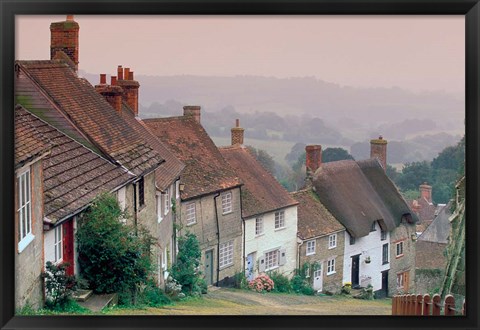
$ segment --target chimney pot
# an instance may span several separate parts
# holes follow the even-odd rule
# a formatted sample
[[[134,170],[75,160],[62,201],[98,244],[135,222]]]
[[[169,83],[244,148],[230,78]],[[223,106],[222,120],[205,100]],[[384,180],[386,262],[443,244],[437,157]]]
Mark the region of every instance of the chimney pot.
[[[318,168],[321,166],[322,162],[322,149],[321,145],[309,145],[305,147],[306,153],[306,166],[307,178],[311,178]]]
[[[124,71],[124,79],[127,80],[129,79],[129,74],[130,70],[129,68],[125,68]]]
[[[419,187],[421,198],[427,199],[426,200],[430,203],[432,203],[432,186],[428,185],[427,182],[425,182]]]
[[[236,121],[235,128],[234,126],[231,130],[231,145],[243,145],[244,143],[244,129],[240,127],[239,119],[236,119]]]
[[[128,80],[134,80],[134,73],[135,72],[131,71],[130,70]]]
[[[201,114],[201,107],[199,106],[185,106],[183,107],[184,111],[184,116],[193,116],[195,120],[199,123],[202,121],[200,120]]]
[[[67,21],[74,21],[74,15],[67,15],[66,20]]]
[[[111,84],[112,86],[116,86],[117,84],[117,77],[115,76],[111,76]]]
[[[124,79],[123,76],[123,69],[121,65],[119,65],[117,69],[117,74],[118,80],[122,80]]]
[[[100,74],[100,84],[106,84],[106,74]]]

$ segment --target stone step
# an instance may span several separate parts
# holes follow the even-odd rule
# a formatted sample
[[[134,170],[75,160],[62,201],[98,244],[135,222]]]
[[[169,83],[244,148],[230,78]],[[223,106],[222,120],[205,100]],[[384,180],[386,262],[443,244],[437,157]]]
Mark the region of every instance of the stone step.
[[[103,308],[108,307],[115,306],[118,302],[118,296],[115,292],[111,294],[93,294],[85,301],[79,301],[78,303],[79,305],[92,311],[93,312],[98,312],[102,310]]]
[[[73,295],[73,299],[78,302],[84,302],[93,294],[93,290],[86,290],[80,289],[76,291],[75,291]]]

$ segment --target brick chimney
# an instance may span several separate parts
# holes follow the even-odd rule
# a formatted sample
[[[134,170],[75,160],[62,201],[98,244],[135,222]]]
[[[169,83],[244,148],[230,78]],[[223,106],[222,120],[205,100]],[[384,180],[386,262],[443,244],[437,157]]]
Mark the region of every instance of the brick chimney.
[[[100,74],[100,84],[95,86],[95,90],[105,98],[107,102],[109,102],[112,107],[120,114],[122,109],[122,96],[124,92],[121,87],[117,85],[117,77],[112,75],[111,79],[111,83],[109,86],[106,82],[106,74]]]
[[[50,27],[51,35],[51,40],[50,51],[51,59],[58,58],[57,52],[61,51],[67,55],[71,59],[75,65],[75,71],[78,71],[79,57],[79,24],[74,21],[74,15],[67,15],[66,21],[51,23]]]
[[[123,68],[120,64],[117,69],[117,75],[118,79],[117,83],[123,90],[123,99],[129,106],[133,111],[136,117],[138,115],[138,101],[139,89],[140,85],[139,82],[134,80],[133,71],[130,71],[130,68]]]
[[[185,106],[183,107],[184,111],[184,116],[193,116],[195,120],[199,123],[201,123],[200,119],[201,113],[201,107],[199,106]]]
[[[387,159],[387,140],[384,140],[382,136],[378,136],[380,137],[378,139],[374,139],[370,140],[371,148],[370,158],[378,158],[384,170],[386,171]]]
[[[321,145],[309,145],[305,147],[306,153],[306,173],[307,179],[312,178],[317,169],[321,166],[322,162],[322,150]]]
[[[428,185],[427,182],[424,182],[423,184],[419,186],[420,193],[420,197],[425,199],[430,203],[432,203],[432,186]]]
[[[244,128],[241,128],[239,123],[239,119],[236,119],[236,123],[235,127],[231,128],[231,145],[243,145],[244,141]]]

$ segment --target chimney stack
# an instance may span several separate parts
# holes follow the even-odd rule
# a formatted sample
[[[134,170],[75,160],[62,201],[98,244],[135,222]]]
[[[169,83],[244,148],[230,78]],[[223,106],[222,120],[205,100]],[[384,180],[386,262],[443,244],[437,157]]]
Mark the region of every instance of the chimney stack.
[[[137,81],[133,80],[133,71],[130,71],[130,68],[123,68],[120,64],[117,69],[118,73],[118,79],[117,83],[123,90],[123,99],[129,106],[133,111],[135,116],[138,116],[138,101],[139,89],[140,85]]]
[[[95,86],[95,90],[104,97],[109,104],[120,114],[122,109],[122,97],[123,91],[121,87],[117,85],[117,76],[111,76],[111,85],[106,84],[106,74],[100,74],[100,84]]]
[[[236,126],[232,128],[231,129],[231,145],[243,145],[244,141],[244,128],[241,128],[239,123],[239,119],[236,119]]]
[[[193,116],[196,121],[200,124],[201,123],[200,119],[201,113],[201,107],[199,106],[185,106],[183,107],[184,111],[184,116]]]
[[[307,179],[312,178],[317,169],[321,166],[322,162],[322,150],[321,145],[309,145],[305,147],[306,153],[306,173]]]
[[[51,35],[50,55],[52,59],[58,58],[57,53],[61,51],[65,54],[71,59],[75,66],[75,71],[78,71],[79,57],[79,27],[78,23],[74,21],[74,15],[67,15],[66,20],[62,22],[51,23],[50,27]]]
[[[430,203],[432,203],[432,186],[428,185],[427,182],[424,182],[423,184],[419,186],[420,193],[420,197],[425,199],[426,200]]]
[[[382,136],[380,135],[378,139],[374,139],[370,140],[371,148],[370,158],[378,158],[384,170],[385,171],[386,171],[387,159],[387,140],[384,140]]]

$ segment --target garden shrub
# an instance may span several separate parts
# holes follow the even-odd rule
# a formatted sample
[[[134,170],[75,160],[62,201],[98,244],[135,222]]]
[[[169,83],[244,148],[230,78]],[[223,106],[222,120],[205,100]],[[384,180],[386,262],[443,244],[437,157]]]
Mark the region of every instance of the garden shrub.
[[[258,292],[269,292],[273,290],[274,288],[274,283],[270,277],[265,274],[261,274],[254,279],[250,281],[248,285],[250,289],[251,289]]]
[[[244,273],[243,272],[239,272],[234,275],[234,287],[240,289],[247,289],[248,287],[248,281]]]
[[[201,272],[199,271],[201,252],[199,242],[197,238],[193,233],[187,232],[185,235],[178,238],[178,249],[177,260],[173,265],[171,271],[171,275],[181,286],[181,291],[187,295],[195,295],[201,293]]]
[[[42,273],[42,277],[45,281],[46,299],[45,308],[54,310],[63,309],[71,299],[73,293],[76,289],[76,282],[75,277],[66,274],[66,268],[70,265],[67,263],[62,263],[58,265],[52,263],[49,260],[46,264],[46,271]]]
[[[275,286],[273,291],[277,292],[288,293],[292,291],[292,286],[288,277],[276,271],[274,271],[268,274],[273,281],[275,285]]]
[[[135,303],[136,296],[139,283],[145,283],[152,268],[150,257],[151,248],[156,240],[141,226],[133,226],[123,223],[119,220],[128,218],[127,214],[121,210],[114,195],[106,192],[97,197],[84,215],[80,220],[76,235],[78,243],[78,258],[82,277],[89,282],[89,287],[97,293],[107,293],[118,292],[123,299],[119,299],[125,304],[130,293],[132,303]]]

